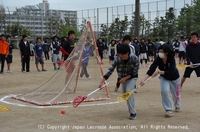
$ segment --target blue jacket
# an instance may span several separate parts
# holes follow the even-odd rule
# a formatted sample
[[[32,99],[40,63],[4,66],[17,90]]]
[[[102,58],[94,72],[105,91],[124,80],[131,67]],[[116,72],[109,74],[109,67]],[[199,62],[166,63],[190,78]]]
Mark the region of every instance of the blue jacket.
[[[83,50],[82,59],[82,63],[88,63],[89,62],[89,58],[92,54],[92,52],[90,48],[90,46],[85,46],[85,48]]]
[[[132,44],[135,48],[135,51],[138,52],[140,52],[140,48],[139,43],[134,43]]]

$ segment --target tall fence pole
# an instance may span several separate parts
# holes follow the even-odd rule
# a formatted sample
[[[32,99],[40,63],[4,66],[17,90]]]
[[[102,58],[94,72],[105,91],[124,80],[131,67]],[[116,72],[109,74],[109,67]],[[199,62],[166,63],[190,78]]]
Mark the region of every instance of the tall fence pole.
[[[135,37],[138,37],[139,40],[140,34],[139,36],[140,32],[140,0],[135,0]]]

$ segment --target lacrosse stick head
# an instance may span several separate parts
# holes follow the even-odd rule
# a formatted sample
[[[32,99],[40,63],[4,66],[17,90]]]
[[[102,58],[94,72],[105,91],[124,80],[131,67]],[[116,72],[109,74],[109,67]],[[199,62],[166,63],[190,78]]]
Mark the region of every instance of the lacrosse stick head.
[[[123,102],[127,101],[130,97],[133,91],[129,91],[131,92],[127,92],[118,96],[117,99],[119,102]]]
[[[177,65],[176,66],[178,70],[182,70],[186,68],[188,66],[184,64],[179,64]]]
[[[73,101],[73,107],[75,108],[83,102],[87,97],[88,96],[77,96]]]

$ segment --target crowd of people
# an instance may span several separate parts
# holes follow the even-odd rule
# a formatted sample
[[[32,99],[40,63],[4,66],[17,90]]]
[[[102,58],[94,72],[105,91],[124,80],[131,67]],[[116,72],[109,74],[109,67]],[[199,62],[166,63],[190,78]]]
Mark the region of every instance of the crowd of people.
[[[46,39],[44,40],[43,40],[39,37],[36,38],[35,43],[31,41],[28,41],[28,37],[27,35],[23,35],[18,45],[19,49],[19,53],[21,57],[21,71],[24,72],[30,72],[30,61],[36,60],[35,61],[36,69],[38,72],[45,71],[47,70],[44,67],[44,57],[46,60],[50,60],[50,56],[49,53],[51,50],[51,60],[53,64],[54,68],[55,71],[59,69],[60,68],[58,64],[61,60],[66,60],[67,58],[70,54],[74,47],[74,43],[75,33],[74,31],[69,31],[68,33],[68,37],[64,37],[61,44],[58,39],[59,39],[58,36],[54,36],[52,40],[52,42],[48,43]],[[11,36],[7,35],[1,34],[0,39],[0,55],[1,69],[0,74],[4,74],[4,68],[5,60],[7,63],[7,73],[11,73],[12,54],[14,46],[11,40]],[[38,65],[40,62],[41,66],[41,70]],[[60,56],[60,52],[62,52],[62,56]]]

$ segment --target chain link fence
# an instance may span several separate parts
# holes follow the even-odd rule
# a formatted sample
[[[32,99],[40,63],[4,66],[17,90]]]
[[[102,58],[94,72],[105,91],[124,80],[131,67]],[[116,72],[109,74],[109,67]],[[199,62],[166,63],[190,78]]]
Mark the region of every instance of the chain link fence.
[[[5,33],[9,34],[11,32],[7,27],[17,23],[24,27],[24,32],[26,32],[25,28],[26,29],[31,31],[31,36],[50,36],[58,33],[60,21],[61,17],[57,17],[57,15],[62,15],[58,13],[58,14],[54,16],[46,17],[45,16],[40,8],[36,6],[34,7],[28,6],[30,7],[4,7],[0,4],[0,33]],[[124,5],[120,6],[108,7],[94,9],[78,10],[74,16],[74,19],[69,19],[70,22],[74,24],[75,22],[77,28],[81,31],[85,24],[88,19],[93,24],[93,28],[96,37],[100,37],[103,33],[101,33],[106,31],[102,31],[102,25],[105,25],[107,28],[107,32],[108,34],[108,29],[116,19],[122,20],[127,19],[129,23],[124,32],[124,34],[131,33],[134,37],[134,33],[131,29],[131,21],[133,25],[134,19],[135,5],[134,4],[130,5]],[[186,4],[191,5],[193,4],[193,0],[163,0],[161,1],[157,1],[145,3],[141,3],[140,8],[140,14],[142,18],[148,21],[150,26],[140,26],[140,33],[143,37],[147,36],[151,32],[150,30],[152,26],[156,20],[156,18],[164,17],[171,6],[172,7],[176,18],[178,17],[182,8],[186,6]],[[20,36],[21,31],[16,29],[16,36]],[[53,23],[49,25],[50,20],[53,19],[57,21],[57,23]],[[184,33],[175,32],[174,34],[182,34]],[[167,35],[163,36],[167,39]],[[119,27],[124,25],[118,25]],[[167,31],[169,29],[166,29],[166,33]],[[157,38],[159,35],[157,33]]]

